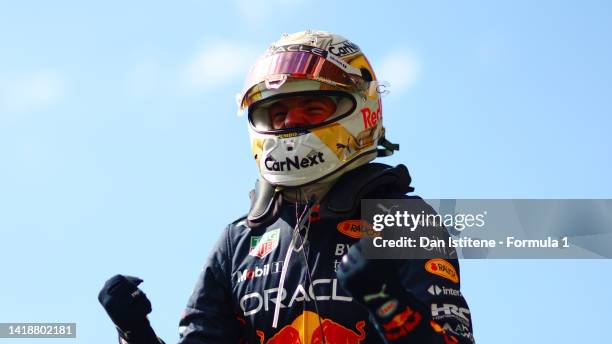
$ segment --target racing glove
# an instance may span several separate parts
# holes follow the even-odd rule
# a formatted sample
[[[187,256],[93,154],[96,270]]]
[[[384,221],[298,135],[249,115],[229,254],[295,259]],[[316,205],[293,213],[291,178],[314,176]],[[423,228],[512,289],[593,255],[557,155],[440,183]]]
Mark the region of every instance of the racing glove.
[[[374,325],[378,329],[384,340],[390,343],[418,343],[439,344],[457,343],[456,339],[445,334],[439,325],[431,321],[425,306],[401,285],[398,272],[409,261],[386,259],[371,260],[364,258],[360,241],[352,246],[342,260],[337,271],[338,281],[345,291],[352,295],[355,301],[364,306],[369,312]]]
[[[137,287],[143,281],[136,277],[120,275],[115,275],[105,283],[98,296],[99,301],[106,311],[118,330],[122,343],[127,342],[131,344],[159,344],[164,342],[158,339],[147,318],[147,316],[152,310],[151,304],[144,292]]]

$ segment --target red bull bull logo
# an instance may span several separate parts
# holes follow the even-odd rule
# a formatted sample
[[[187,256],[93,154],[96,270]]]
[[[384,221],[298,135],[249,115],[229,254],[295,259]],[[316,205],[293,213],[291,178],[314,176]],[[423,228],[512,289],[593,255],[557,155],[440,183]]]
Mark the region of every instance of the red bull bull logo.
[[[418,325],[422,319],[422,315],[418,312],[414,311],[410,308],[406,306],[406,309],[396,315],[388,322],[383,325],[384,334],[386,339],[390,340],[394,340],[398,338],[402,337],[413,331]]]
[[[295,328],[288,325],[284,327],[266,342],[266,344],[302,344],[300,332]],[[265,339],[265,335],[260,331],[256,332],[260,338],[260,343],[263,344]]]
[[[305,311],[290,324],[283,327],[275,334],[266,341],[265,334],[261,331],[257,331],[261,344],[354,344],[359,344],[366,338],[365,329],[365,320],[358,321],[355,325],[355,330],[350,329],[330,319],[326,319],[320,318],[316,313],[309,311]]]

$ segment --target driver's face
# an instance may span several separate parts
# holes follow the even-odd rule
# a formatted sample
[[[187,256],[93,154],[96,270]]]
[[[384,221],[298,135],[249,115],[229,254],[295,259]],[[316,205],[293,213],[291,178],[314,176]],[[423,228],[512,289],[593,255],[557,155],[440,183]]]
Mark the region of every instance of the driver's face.
[[[312,125],[320,123],[324,121],[336,111],[336,104],[332,99],[326,96],[298,96],[294,97],[286,98],[277,101],[268,108],[271,123],[273,129],[282,129],[308,125]]]

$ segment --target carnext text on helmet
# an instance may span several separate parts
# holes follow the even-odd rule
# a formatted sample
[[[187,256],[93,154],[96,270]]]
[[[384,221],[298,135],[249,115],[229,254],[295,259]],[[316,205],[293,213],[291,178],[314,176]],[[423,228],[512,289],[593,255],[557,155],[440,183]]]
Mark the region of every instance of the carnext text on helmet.
[[[345,41],[331,45],[328,50],[333,54],[339,57],[345,56],[348,55],[359,52],[361,51],[359,47],[355,44],[347,40],[345,40]]]
[[[325,162],[322,152],[319,152],[315,155],[311,155],[304,158],[300,159],[297,155],[292,158],[287,157],[285,161],[276,161],[271,157],[267,157],[264,162],[266,169],[273,171],[290,171],[292,167],[296,169],[306,168]]]

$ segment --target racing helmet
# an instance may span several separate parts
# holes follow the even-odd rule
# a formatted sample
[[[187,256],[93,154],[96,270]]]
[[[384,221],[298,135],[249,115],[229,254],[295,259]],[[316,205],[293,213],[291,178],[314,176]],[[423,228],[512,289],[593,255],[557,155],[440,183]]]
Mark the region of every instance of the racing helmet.
[[[253,156],[257,164],[261,177],[271,184],[276,186],[297,187],[316,182],[337,173],[342,173],[373,160],[377,156],[391,155],[400,146],[389,143],[384,137],[385,130],[382,123],[381,87],[369,62],[358,46],[342,36],[328,32],[308,30],[292,34],[284,34],[261,55],[249,70],[242,90],[237,97],[239,112],[248,112],[249,131]],[[284,99],[307,100],[313,98],[325,99],[333,111],[325,117],[281,127],[275,125],[272,113]]]

